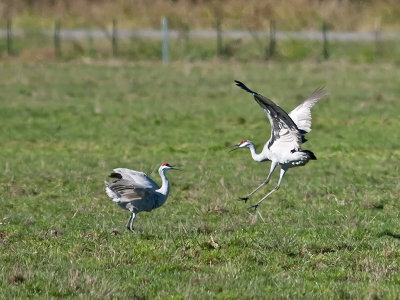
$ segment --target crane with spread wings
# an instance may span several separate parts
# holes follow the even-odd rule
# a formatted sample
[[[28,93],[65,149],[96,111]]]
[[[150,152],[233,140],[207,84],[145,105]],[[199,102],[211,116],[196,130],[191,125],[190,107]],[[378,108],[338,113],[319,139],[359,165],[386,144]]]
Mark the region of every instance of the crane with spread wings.
[[[166,170],[174,169],[179,170],[173,165],[164,162],[159,168],[158,172],[162,180],[161,188],[147,175],[145,173],[125,168],[118,168],[114,169],[110,176],[116,180],[112,183],[105,181],[105,190],[108,196],[117,204],[121,207],[132,212],[126,226],[128,230],[134,232],[133,223],[137,214],[142,211],[150,211],[163,205],[168,198],[170,187],[169,182],[165,174]]]
[[[236,85],[253,95],[255,100],[264,111],[271,125],[271,136],[264,146],[261,152],[257,153],[253,142],[248,140],[243,140],[239,143],[233,146],[235,150],[243,148],[249,148],[253,159],[258,162],[271,161],[271,165],[269,173],[265,181],[248,195],[240,198],[246,202],[254,193],[268,183],[275,168],[279,165],[281,167],[279,180],[277,186],[260,200],[251,206],[255,208],[273,193],[279,189],[283,178],[287,170],[292,167],[303,166],[310,160],[316,160],[314,153],[308,150],[302,150],[301,145],[307,141],[304,135],[311,131],[311,108],[321,99],[328,96],[324,88],[318,88],[301,104],[294,109],[288,114],[271,100],[251,90],[241,82],[235,80]]]

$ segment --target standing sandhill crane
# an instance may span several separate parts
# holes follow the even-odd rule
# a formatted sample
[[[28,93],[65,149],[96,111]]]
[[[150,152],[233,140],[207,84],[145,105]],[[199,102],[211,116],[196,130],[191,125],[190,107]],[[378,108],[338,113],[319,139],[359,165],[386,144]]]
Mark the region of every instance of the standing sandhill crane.
[[[250,149],[253,160],[260,162],[267,161],[271,161],[271,165],[269,173],[265,181],[248,195],[240,198],[246,202],[255,192],[268,183],[273,172],[279,163],[281,167],[280,176],[277,186],[260,200],[251,206],[256,209],[263,200],[279,189],[282,180],[286,172],[290,168],[304,165],[310,160],[316,160],[314,153],[310,151],[301,149],[301,144],[307,141],[304,136],[304,134],[311,131],[311,108],[322,98],[328,96],[324,88],[317,88],[307,99],[288,114],[271,100],[249,89],[241,82],[235,80],[237,86],[252,94],[257,103],[262,107],[270,122],[271,126],[271,137],[266,143],[261,153],[257,154],[253,142],[247,140],[243,140],[239,143],[233,146],[235,150],[242,148],[248,148]]]
[[[117,204],[121,207],[130,211],[131,215],[126,225],[127,229],[134,232],[133,225],[134,220],[137,214],[142,211],[150,211],[163,205],[167,199],[170,187],[169,182],[165,174],[166,170],[172,169],[179,170],[173,165],[167,163],[163,163],[158,170],[162,180],[162,186],[160,187],[149,177],[145,173],[125,168],[115,168],[109,177],[117,179],[112,183],[105,181],[105,190],[108,196]]]

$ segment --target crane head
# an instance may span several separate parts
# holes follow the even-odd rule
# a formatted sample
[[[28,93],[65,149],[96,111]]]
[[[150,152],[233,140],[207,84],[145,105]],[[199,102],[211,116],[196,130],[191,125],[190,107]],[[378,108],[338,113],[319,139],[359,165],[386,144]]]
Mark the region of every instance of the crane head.
[[[176,169],[176,165],[171,165],[168,163],[163,163],[160,167],[160,169],[164,169],[168,170],[170,169],[177,170],[181,170],[177,168]]]
[[[243,148],[248,148],[252,143],[251,141],[247,140],[242,140],[241,142],[230,147],[235,147],[229,152]]]

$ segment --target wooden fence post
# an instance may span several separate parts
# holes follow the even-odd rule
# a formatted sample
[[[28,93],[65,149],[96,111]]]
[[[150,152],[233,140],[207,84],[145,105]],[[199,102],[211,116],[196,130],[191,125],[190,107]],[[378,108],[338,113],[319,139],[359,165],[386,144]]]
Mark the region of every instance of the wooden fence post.
[[[117,32],[117,20],[115,19],[113,19],[112,24],[112,53],[114,57],[118,56],[118,46],[117,39],[118,39]]]
[[[13,39],[12,26],[12,22],[9,18],[9,20],[7,20],[7,52],[10,56],[14,54],[13,47]]]
[[[323,44],[323,55],[324,59],[328,59],[329,57],[329,51],[328,38],[327,33],[328,29],[328,25],[326,21],[324,19],[322,26]]]
[[[167,64],[169,59],[169,49],[168,40],[169,36],[168,29],[168,22],[167,18],[163,17],[162,20],[162,31],[163,35],[162,48],[162,60],[163,64]]]
[[[58,20],[55,21],[54,32],[54,47],[55,55],[57,58],[61,57],[61,51],[60,34],[60,21]]]
[[[220,19],[218,16],[216,25],[217,33],[217,56],[221,56],[222,54],[222,33],[221,24],[222,26],[221,17]]]
[[[269,41],[269,45],[267,51],[267,59],[272,59],[276,54],[276,25],[274,20],[271,20],[270,23],[270,28]]]

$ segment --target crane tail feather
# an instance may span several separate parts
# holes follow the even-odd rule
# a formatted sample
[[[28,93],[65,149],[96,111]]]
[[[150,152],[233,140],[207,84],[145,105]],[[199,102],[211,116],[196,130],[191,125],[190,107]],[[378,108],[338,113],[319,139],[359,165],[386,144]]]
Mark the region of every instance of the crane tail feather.
[[[310,158],[310,160],[317,160],[316,156],[315,155],[312,151],[306,150],[302,150],[302,152],[307,154]]]

